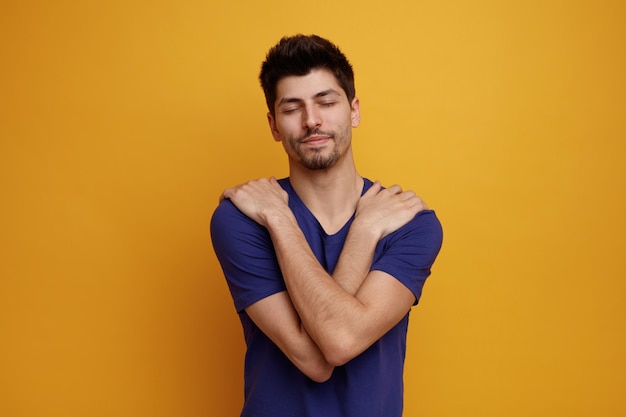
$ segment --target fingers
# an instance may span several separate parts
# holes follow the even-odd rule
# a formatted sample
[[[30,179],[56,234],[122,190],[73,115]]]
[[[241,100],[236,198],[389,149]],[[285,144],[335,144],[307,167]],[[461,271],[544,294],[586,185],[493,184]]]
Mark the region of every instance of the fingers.
[[[399,193],[401,198],[405,200],[409,200],[415,198],[419,198],[413,191],[409,190]]]
[[[418,207],[419,211],[429,209],[424,201],[411,190],[403,191],[401,186],[397,184],[391,186],[383,189],[382,184],[377,179],[362,197],[364,202],[369,201],[380,193],[385,193],[380,196],[385,200],[385,194],[390,198],[396,199],[396,201],[403,201],[403,203],[411,207]],[[284,191],[274,176],[271,176],[269,179],[265,178],[254,180],[229,188],[225,189],[219,197],[220,202],[225,199],[231,199],[236,195],[239,190],[245,189],[252,190],[257,189],[257,194],[263,194],[268,191],[263,191],[263,187],[269,185],[282,195]]]
[[[428,210],[428,207],[424,201],[411,190],[402,191],[402,187],[396,184],[386,189],[386,190],[394,195],[410,207],[417,207],[419,211]]]
[[[415,194],[412,190],[403,191],[401,185],[395,184],[387,188],[383,188],[380,181],[376,180],[373,184],[367,191],[363,196],[363,197],[375,195],[382,192],[386,194],[391,194],[392,196],[396,196],[402,201],[416,199],[423,204],[420,197]]]
[[[255,187],[257,183],[258,184],[269,181],[263,177],[262,179],[253,180],[240,184],[230,188],[225,189],[222,193],[219,198],[219,202],[225,199],[230,199],[236,194],[238,190],[240,190],[251,187]],[[271,181],[274,176],[269,180]]]
[[[398,194],[402,193],[402,189],[400,185],[396,184],[393,185],[385,189],[387,190],[387,191],[393,194]]]
[[[282,191],[283,189],[277,180],[274,176],[271,176],[269,179],[269,183],[276,189]]]
[[[418,212],[424,210],[428,210],[428,208],[427,204],[420,198],[418,196],[413,204],[415,208],[416,207],[418,208]]]
[[[413,193],[412,192],[413,195],[407,199],[411,207],[414,207],[418,209],[418,212],[424,210],[428,210],[428,207],[424,201],[418,196]]]
[[[268,178],[261,178],[249,181],[224,190],[219,198],[220,202],[225,199],[229,199],[233,201],[242,201],[242,199],[253,200],[269,200],[278,197],[284,201],[288,201],[288,195],[274,176]]]
[[[364,194],[363,197],[367,197],[375,195],[381,190],[382,186],[380,182],[381,181],[376,180],[372,185]]]
[[[223,201],[222,200],[230,198],[234,189],[232,188],[228,188],[223,191],[219,198],[219,202]]]

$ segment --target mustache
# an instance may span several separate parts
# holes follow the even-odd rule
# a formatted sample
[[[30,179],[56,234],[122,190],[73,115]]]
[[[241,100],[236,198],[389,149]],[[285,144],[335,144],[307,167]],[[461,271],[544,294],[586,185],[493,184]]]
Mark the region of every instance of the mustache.
[[[330,132],[324,131],[320,129],[308,129],[301,137],[297,138],[297,142],[302,142],[314,135],[320,135],[327,136],[331,138],[334,138],[334,132]]]

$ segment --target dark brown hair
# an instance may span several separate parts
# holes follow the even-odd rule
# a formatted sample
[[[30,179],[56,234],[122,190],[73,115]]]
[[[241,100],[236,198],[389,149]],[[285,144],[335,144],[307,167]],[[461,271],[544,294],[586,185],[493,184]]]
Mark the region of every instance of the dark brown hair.
[[[346,94],[350,103],[355,96],[354,76],[352,66],[338,47],[329,41],[316,35],[305,35],[299,34],[291,37],[284,37],[273,47],[269,51],[261,67],[260,80],[265,96],[267,105],[270,112],[274,116],[274,107],[276,99],[276,85],[283,78],[289,76],[305,76],[315,69],[326,69],[333,73],[338,83]]]

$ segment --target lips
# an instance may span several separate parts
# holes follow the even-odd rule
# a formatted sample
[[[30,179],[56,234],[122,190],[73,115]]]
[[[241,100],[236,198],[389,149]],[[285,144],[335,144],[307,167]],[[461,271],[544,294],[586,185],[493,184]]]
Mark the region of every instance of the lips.
[[[330,139],[328,136],[313,136],[304,140],[303,143],[309,144],[313,143],[317,143],[324,142]]]
[[[322,145],[332,139],[332,135],[326,135],[314,134],[307,137],[303,140],[300,142],[303,144],[313,146],[318,145]]]

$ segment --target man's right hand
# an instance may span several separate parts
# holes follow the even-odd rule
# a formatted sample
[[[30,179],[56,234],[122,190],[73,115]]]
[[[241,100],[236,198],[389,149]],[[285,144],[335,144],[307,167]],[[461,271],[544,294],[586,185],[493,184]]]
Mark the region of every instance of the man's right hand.
[[[424,201],[413,192],[409,190],[405,191],[398,185],[394,185],[388,188],[383,189],[379,181],[376,181],[364,195],[360,199],[358,203],[354,222],[379,234],[379,240],[402,227],[415,217],[420,211],[427,210],[428,208]]]

